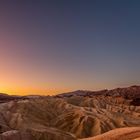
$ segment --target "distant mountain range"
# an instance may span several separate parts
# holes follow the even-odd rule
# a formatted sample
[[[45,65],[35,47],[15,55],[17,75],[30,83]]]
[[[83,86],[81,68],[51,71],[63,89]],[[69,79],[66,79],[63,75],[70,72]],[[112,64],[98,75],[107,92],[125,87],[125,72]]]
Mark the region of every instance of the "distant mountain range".
[[[127,99],[133,99],[140,98],[140,86],[133,85],[135,86],[132,86],[124,88],[117,88],[110,90],[105,89],[105,90],[96,91],[80,90],[75,91],[66,93],[62,93],[54,96],[49,96],[33,95],[21,96],[13,95],[9,95],[4,93],[0,93],[0,102],[3,102],[13,100],[31,99],[44,98],[56,97],[61,98],[65,97],[80,96],[86,96],[90,97],[97,96],[110,96],[119,97],[119,96],[124,98]]]
[[[64,97],[79,96],[96,96],[100,95],[107,96],[116,96],[114,97],[120,96],[125,98],[128,99],[140,98],[140,86],[133,86],[129,87],[123,88],[118,88],[110,90],[104,89],[106,90],[94,91],[79,90],[67,93],[63,93],[56,96],[58,97]]]

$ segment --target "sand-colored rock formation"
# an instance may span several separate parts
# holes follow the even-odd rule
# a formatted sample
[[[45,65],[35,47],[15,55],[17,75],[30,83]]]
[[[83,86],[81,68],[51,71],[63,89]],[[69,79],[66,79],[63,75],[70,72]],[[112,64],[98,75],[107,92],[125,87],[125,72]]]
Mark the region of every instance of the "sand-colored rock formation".
[[[140,127],[140,105],[132,105],[132,99],[134,102],[134,99],[125,98],[124,96],[113,96],[105,94],[93,96],[87,95],[81,96],[77,95],[67,97],[67,96],[43,98],[37,98],[25,99],[16,100],[0,104],[0,140],[12,140],[12,138],[15,140],[24,140],[22,139],[31,140],[73,140],[92,137],[90,138],[94,139],[99,135],[102,139],[102,134],[106,135],[106,132],[110,132],[109,134],[114,132],[118,132],[122,131],[122,135],[123,137],[123,131],[126,132],[128,130],[127,134],[136,128],[131,129],[115,129],[118,128],[125,128]],[[134,90],[137,87],[132,87],[134,92]],[[113,135],[118,138],[119,136]],[[138,95],[138,92],[135,93]]]
[[[133,127],[131,128],[121,128],[113,130],[112,130],[101,135],[89,138],[79,139],[82,140],[139,140],[140,138],[140,127]]]

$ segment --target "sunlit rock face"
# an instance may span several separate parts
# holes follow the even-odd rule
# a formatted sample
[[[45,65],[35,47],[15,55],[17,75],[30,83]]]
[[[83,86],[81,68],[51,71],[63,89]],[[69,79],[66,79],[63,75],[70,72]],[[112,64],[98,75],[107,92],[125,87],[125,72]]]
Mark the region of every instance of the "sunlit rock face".
[[[33,98],[31,96],[28,99],[20,97],[20,99],[16,100],[15,99],[8,102],[2,103],[0,105],[0,140],[62,140],[73,140],[87,138],[89,137],[94,138],[111,130],[116,130],[116,128],[125,128],[140,127],[140,106],[133,103],[139,102],[139,87],[134,86],[126,89],[117,89],[109,91],[107,90],[96,92],[85,92],[80,91],[80,95],[74,92],[69,96],[64,96],[67,94],[61,94],[61,96],[57,96],[49,98],[45,97]],[[134,96],[131,99],[125,96],[127,91],[130,91],[127,93]],[[81,92],[85,94],[81,94]]]
[[[103,134],[93,137],[81,139],[84,140],[140,140],[140,127],[127,127],[125,128],[121,128],[112,130]]]

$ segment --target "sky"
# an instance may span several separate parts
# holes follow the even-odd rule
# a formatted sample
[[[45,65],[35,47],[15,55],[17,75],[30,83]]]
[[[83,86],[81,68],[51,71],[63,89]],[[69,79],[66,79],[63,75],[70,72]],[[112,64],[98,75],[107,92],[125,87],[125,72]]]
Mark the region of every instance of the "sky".
[[[140,81],[140,14],[140,0],[58,0],[18,0],[6,1],[2,0],[0,3],[0,93],[18,94],[21,95],[32,94],[51,95],[63,92],[78,90],[93,90],[108,89],[132,85],[139,85]]]

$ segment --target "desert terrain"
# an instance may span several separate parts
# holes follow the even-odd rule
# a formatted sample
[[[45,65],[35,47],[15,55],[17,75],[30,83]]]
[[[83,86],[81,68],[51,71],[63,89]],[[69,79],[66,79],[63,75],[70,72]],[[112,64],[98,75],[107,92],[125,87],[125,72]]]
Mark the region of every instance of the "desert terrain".
[[[73,92],[60,94],[55,96],[10,96],[6,94],[0,94],[0,140],[139,140],[140,138],[140,86],[133,86],[125,88],[119,88],[111,90],[93,91],[83,91],[81,90]]]

